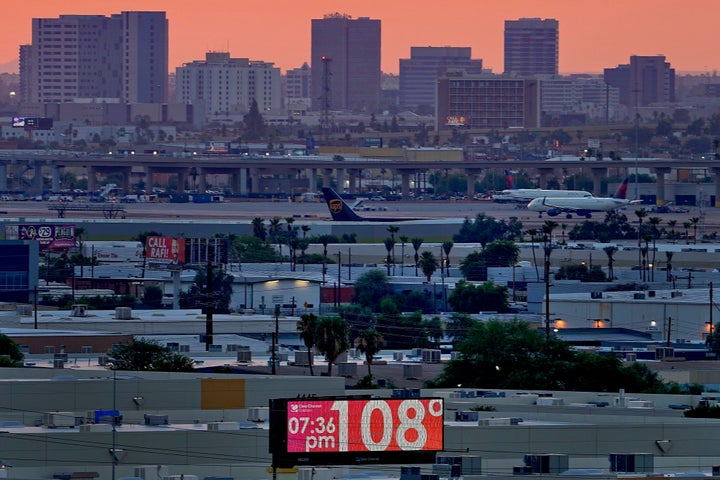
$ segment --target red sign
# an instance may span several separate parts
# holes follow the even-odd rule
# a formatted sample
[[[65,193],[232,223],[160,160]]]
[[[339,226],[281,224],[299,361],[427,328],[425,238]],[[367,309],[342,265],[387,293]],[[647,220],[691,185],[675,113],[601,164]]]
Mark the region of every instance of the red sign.
[[[309,453],[316,452],[390,452],[413,451],[438,451],[443,449],[443,400],[436,398],[431,399],[419,399],[305,400],[292,400],[287,402],[287,449],[288,453],[299,452]]]
[[[450,115],[446,117],[446,125],[449,126],[463,126],[467,125],[467,117],[463,115]]]
[[[185,263],[185,238],[180,238],[151,236],[146,238],[145,250],[147,259],[172,263],[181,264]]]

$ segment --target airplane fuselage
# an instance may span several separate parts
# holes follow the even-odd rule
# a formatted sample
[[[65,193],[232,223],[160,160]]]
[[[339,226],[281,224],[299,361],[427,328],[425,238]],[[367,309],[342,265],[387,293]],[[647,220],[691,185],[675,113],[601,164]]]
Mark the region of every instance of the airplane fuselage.
[[[541,213],[545,213],[550,216],[556,216],[564,213],[568,215],[574,214],[578,216],[584,216],[589,219],[592,212],[606,212],[615,210],[631,204],[630,200],[615,198],[602,198],[592,197],[574,198],[545,197],[532,200],[528,205],[529,210]]]
[[[529,202],[534,199],[546,197],[549,198],[582,198],[591,197],[591,193],[579,190],[561,190],[539,189],[509,189],[499,192],[493,196],[493,201],[500,203],[517,202]]]

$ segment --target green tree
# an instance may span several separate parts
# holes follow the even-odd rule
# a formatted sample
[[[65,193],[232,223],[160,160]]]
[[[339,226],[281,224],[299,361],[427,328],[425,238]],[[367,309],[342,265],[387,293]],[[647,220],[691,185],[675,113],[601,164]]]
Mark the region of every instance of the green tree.
[[[143,292],[142,302],[146,305],[155,308],[159,308],[162,304],[163,290],[160,286],[156,285],[149,285],[144,287]]]
[[[307,349],[308,353],[308,362],[311,376],[314,376],[313,367],[313,355],[312,350],[315,345],[315,341],[317,333],[317,329],[318,317],[311,313],[307,314],[303,314],[297,324],[297,328],[300,338]]]
[[[357,277],[354,286],[355,296],[354,301],[364,307],[377,310],[382,299],[388,295],[389,287],[388,276],[380,269],[373,269]]]
[[[246,140],[256,140],[264,136],[265,132],[265,123],[263,118],[259,111],[257,101],[253,99],[249,112],[243,117],[243,121],[245,130],[245,135]]]
[[[454,312],[467,313],[477,313],[481,311],[492,311],[503,313],[508,311],[508,290],[506,286],[497,285],[492,282],[485,282],[477,286],[464,280],[460,280],[456,285],[449,297],[448,302]]]
[[[127,343],[116,345],[107,352],[109,359],[114,365],[116,369],[142,371],[146,370],[165,371],[180,371],[185,372],[193,370],[193,360],[185,356],[172,351],[169,347],[165,346],[154,340],[148,340],[142,339],[135,339]]]
[[[415,276],[418,276],[419,258],[419,254],[418,252],[423,243],[424,239],[417,237],[411,238],[411,243],[413,247],[414,251],[415,274]]]
[[[394,250],[395,240],[389,237],[384,240],[384,245],[387,251],[386,264],[387,271],[387,275],[390,276],[391,274],[392,252]]]
[[[340,317],[332,316],[320,317],[316,326],[316,333],[315,344],[318,352],[324,355],[328,362],[327,376],[332,376],[332,367],[339,355],[349,349],[348,328],[346,321]]]
[[[212,305],[214,313],[229,313],[232,293],[233,276],[218,270],[213,270],[212,289],[211,297],[209,298],[208,291],[207,272],[204,270],[199,270],[196,274],[193,283],[187,291],[181,291],[179,300],[181,308],[201,308],[204,313],[209,305]]]
[[[24,356],[16,342],[6,335],[4,334],[0,334],[0,367],[19,367],[23,366],[23,362]]]
[[[432,252],[428,251],[423,251],[419,259],[419,265],[425,276],[428,283],[432,280],[430,279],[437,269],[438,263],[435,257]]]
[[[254,217],[251,222],[251,228],[253,235],[263,241],[265,241],[267,237],[267,231],[264,223],[264,219],[260,217]]]
[[[459,269],[464,278],[471,281],[482,281],[487,280],[487,266],[485,262],[485,257],[483,253],[478,251],[474,251],[467,255],[464,259],[460,261]]]
[[[371,364],[372,365],[374,356],[380,351],[384,342],[383,338],[376,329],[371,327],[360,332],[360,335],[355,340],[355,345],[358,350],[365,355],[366,361],[368,368],[368,375],[372,378]]]

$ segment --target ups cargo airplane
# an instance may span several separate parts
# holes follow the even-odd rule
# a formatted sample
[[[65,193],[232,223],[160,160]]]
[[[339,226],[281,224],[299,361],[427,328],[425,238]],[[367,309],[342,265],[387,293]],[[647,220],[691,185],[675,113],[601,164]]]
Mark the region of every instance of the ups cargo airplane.
[[[609,212],[630,205],[638,204],[642,200],[626,200],[628,184],[627,177],[620,185],[613,197],[608,198],[588,197],[573,198],[563,197],[554,197],[550,196],[534,199],[528,205],[528,210],[539,212],[540,218],[544,212],[551,216],[555,216],[565,213],[567,218],[572,218],[572,215],[583,216],[589,219],[594,212]]]
[[[395,222],[402,221],[423,220],[422,218],[396,217],[364,217],[359,215],[332,189],[328,187],[323,187],[322,191],[333,220],[335,221],[358,222]]]

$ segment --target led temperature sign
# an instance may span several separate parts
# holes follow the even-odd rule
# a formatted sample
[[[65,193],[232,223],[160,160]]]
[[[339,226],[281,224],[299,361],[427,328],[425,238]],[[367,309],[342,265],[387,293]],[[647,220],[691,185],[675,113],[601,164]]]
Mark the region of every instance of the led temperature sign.
[[[443,400],[438,398],[426,399],[347,399],[317,400],[313,399],[291,400],[287,401],[287,453],[348,452],[394,452],[417,451],[438,451],[443,449]]]

